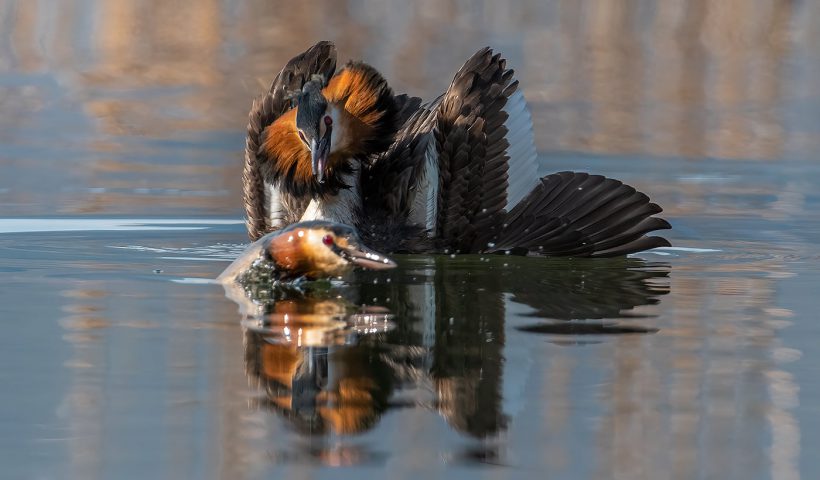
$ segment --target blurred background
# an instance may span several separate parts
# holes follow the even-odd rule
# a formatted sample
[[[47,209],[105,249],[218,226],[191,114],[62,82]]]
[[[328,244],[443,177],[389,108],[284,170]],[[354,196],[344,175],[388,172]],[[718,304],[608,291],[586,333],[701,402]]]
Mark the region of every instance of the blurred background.
[[[820,166],[820,0],[418,0],[265,0],[0,0],[0,299],[0,316],[7,331],[0,341],[0,462],[11,477],[61,478],[190,477],[257,478],[279,472],[309,479],[379,474],[366,468],[328,471],[323,466],[360,464],[390,467],[396,476],[525,478],[545,474],[558,478],[692,478],[783,479],[816,478],[820,429],[816,304],[820,234]],[[350,302],[384,304],[397,315],[398,330],[392,336],[339,353],[327,368],[354,379],[350,392],[374,399],[372,409],[323,412],[325,430],[310,433],[279,394],[259,394],[262,383],[295,383],[297,367],[324,352],[276,348],[240,329],[236,309],[219,288],[196,281],[215,277],[246,241],[242,219],[240,178],[247,111],[287,60],[323,38],[336,42],[341,62],[359,58],[381,70],[395,90],[431,99],[442,93],[463,61],[484,45],[504,53],[530,105],[543,172],[579,169],[616,177],[648,193],[675,227],[668,235],[677,248],[645,254],[630,264],[450,263],[445,259],[414,259],[392,278],[410,292],[358,290]],[[591,337],[535,320],[595,319]],[[513,270],[518,274],[485,279],[479,273]],[[479,290],[484,303],[461,308]],[[599,319],[619,319],[617,332]]]
[[[685,162],[695,172],[714,159],[769,162],[810,158],[820,147],[820,19],[820,2],[775,0],[678,1],[419,1],[364,0],[291,2],[195,0],[3,0],[0,4],[0,73],[1,204],[6,215],[138,213],[161,206],[163,214],[239,215],[239,174],[244,127],[249,106],[288,59],[322,38],[336,41],[341,59],[364,59],[383,72],[396,90],[431,99],[443,91],[462,62],[485,44],[502,52],[516,70],[533,115],[539,151],[657,157],[645,167],[661,171],[674,162]],[[685,205],[665,203],[675,211],[702,204],[702,188],[690,184],[654,186],[654,195],[673,189],[688,198]]]

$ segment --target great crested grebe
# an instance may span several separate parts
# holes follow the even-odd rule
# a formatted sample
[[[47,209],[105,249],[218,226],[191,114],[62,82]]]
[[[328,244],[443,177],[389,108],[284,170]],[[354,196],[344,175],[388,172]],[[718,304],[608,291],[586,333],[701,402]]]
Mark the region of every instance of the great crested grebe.
[[[257,275],[263,272],[271,280],[287,281],[302,278],[311,280],[340,275],[354,267],[379,270],[396,267],[395,263],[385,256],[370,249],[363,244],[352,226],[317,220],[296,223],[280,230],[272,232],[260,238],[246,248],[242,254],[224,270],[217,280],[223,283],[230,283],[255,280],[242,276]]]
[[[248,233],[252,239],[295,222],[322,219],[354,226],[370,246],[386,252],[506,253],[602,257],[622,255],[669,244],[664,238],[645,235],[652,231],[671,227],[665,220],[652,216],[663,210],[644,194],[618,181],[588,173],[562,172],[538,178],[531,118],[517,82],[502,56],[487,48],[478,51],[459,69],[445,94],[424,105],[419,98],[394,94],[380,73],[367,64],[352,61],[336,73],[336,50],[332,43],[322,41],[291,60],[274,79],[269,91],[252,105],[247,133],[243,181]]]

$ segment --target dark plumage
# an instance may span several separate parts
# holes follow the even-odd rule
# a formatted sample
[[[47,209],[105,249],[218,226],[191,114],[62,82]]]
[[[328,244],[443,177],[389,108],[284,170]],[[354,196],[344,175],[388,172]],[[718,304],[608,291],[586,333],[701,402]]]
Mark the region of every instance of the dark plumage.
[[[319,126],[323,115],[327,107],[327,100],[321,95],[321,90],[324,85],[322,77],[316,74],[314,80],[307,82],[303,87],[302,92],[297,96],[298,100],[296,104],[303,108],[298,109],[296,116],[296,125],[298,129],[316,138],[320,136]]]
[[[652,231],[671,227],[666,221],[652,216],[662,210],[645,195],[619,181],[585,173],[562,172],[538,179],[531,121],[514,75],[504,59],[487,47],[477,52],[460,68],[444,95],[427,104],[406,95],[395,95],[379,72],[364,63],[352,62],[336,74],[336,52],[331,43],[321,42],[289,62],[277,76],[268,94],[253,104],[246,143],[245,200],[250,238],[292,222],[319,218],[353,224],[368,243],[385,252],[472,252],[585,256],[616,256],[669,244],[664,238],[645,235]],[[328,165],[316,161],[317,153],[310,140],[321,134],[330,141]],[[308,133],[309,140],[298,142],[296,130],[319,124],[333,129]],[[288,99],[296,98],[295,123]],[[317,74],[327,83],[313,85]]]

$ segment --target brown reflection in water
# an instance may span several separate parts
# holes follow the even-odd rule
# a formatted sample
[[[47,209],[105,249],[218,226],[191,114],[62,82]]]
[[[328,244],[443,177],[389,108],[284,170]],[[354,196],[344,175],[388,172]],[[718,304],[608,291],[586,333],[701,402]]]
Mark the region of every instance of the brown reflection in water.
[[[40,6],[37,2],[19,2],[16,6],[16,10],[12,16],[12,22],[16,27],[11,34],[10,45],[15,54],[18,62],[14,67],[24,72],[31,72],[39,70],[42,66],[42,60],[41,55],[37,47],[37,43],[36,39],[30,37],[36,34],[37,21],[43,16]],[[0,65],[7,68],[12,66],[7,64],[9,57],[0,60]]]
[[[246,334],[246,370],[248,375],[257,382],[256,386],[264,390],[267,399],[260,404],[269,406],[299,432],[311,434],[333,433],[340,434],[355,434],[371,429],[387,408],[388,400],[392,392],[391,377],[376,350],[363,346],[299,346],[268,341],[265,335],[248,330]]]
[[[102,127],[112,134],[149,135],[154,136],[172,130],[194,131],[218,128],[211,111],[214,100],[208,98],[208,89],[225,83],[227,74],[220,66],[224,61],[220,47],[225,39],[220,27],[219,1],[215,0],[189,2],[133,1],[101,1],[94,15],[96,29],[92,37],[97,47],[97,60],[93,67],[82,73],[80,81],[82,88],[104,88],[126,92],[143,88],[180,87],[185,89],[170,105],[165,94],[118,99],[106,96],[86,103],[90,116],[102,120]]]
[[[105,361],[104,350],[99,347],[103,339],[101,333],[110,326],[99,303],[105,300],[108,294],[101,282],[81,282],[62,292],[62,296],[68,300],[62,311],[69,314],[59,322],[66,333],[62,338],[72,346],[72,357],[64,366],[70,379],[70,385],[59,408],[58,414],[68,425],[71,441],[69,445],[70,457],[72,464],[69,470],[77,477],[88,478],[98,478],[103,460],[100,453],[103,449],[105,441],[103,418],[102,412],[106,402],[106,389],[104,383],[98,380]]]
[[[720,276],[721,272],[733,270],[732,266],[715,266],[715,278],[681,276],[671,285],[676,294],[664,304],[673,323],[649,343],[638,337],[622,337],[613,352],[604,358],[611,363],[609,379],[603,392],[607,406],[597,436],[597,447],[604,454],[597,465],[597,478],[692,478],[700,476],[721,476],[731,471],[733,476],[753,478],[769,467],[771,478],[797,478],[800,433],[791,410],[795,406],[796,386],[792,375],[779,366],[789,358],[779,360],[777,352],[783,350],[777,332],[784,324],[769,307],[775,304],[775,281],[771,278]],[[764,267],[757,265],[757,272],[775,272],[782,267],[773,263]],[[763,433],[772,431],[771,446]]]
[[[59,327],[65,332],[62,337],[69,347],[68,358],[63,365],[67,387],[55,415],[66,425],[65,441],[70,463],[64,470],[69,477],[94,479],[110,477],[112,464],[140,456],[131,451],[134,441],[130,436],[135,427],[131,419],[163,426],[150,432],[153,438],[167,442],[167,461],[161,464],[169,478],[190,478],[196,472],[220,466],[225,477],[242,478],[247,467],[242,446],[249,440],[246,421],[247,404],[236,394],[247,389],[245,380],[233,370],[219,367],[223,358],[241,358],[243,344],[235,339],[236,324],[219,322],[234,315],[234,310],[229,303],[218,301],[210,304],[205,317],[191,319],[191,300],[198,304],[220,299],[217,291],[211,297],[200,292],[183,295],[178,291],[169,294],[167,286],[155,285],[159,289],[128,294],[121,281],[83,280],[59,278],[60,295],[64,300]],[[190,381],[206,377],[209,384],[220,386],[209,390],[204,397]],[[205,466],[197,463],[203,448],[207,451],[219,451],[220,455]],[[201,418],[201,403],[221,405],[213,417]],[[214,440],[189,435],[199,428],[214,434]],[[152,309],[162,309],[162,318],[151,317],[148,313]],[[92,265],[85,265],[82,272],[100,271]],[[47,282],[40,288],[51,288],[53,283]],[[103,269],[113,270],[115,265],[105,265]],[[204,348],[209,353],[203,358],[200,351]],[[159,358],[148,358],[152,353]]]
[[[289,426],[304,434],[355,434],[371,429],[387,408],[394,381],[389,368],[382,358],[382,350],[360,337],[370,333],[379,334],[391,328],[390,316],[385,309],[376,307],[360,307],[321,290],[307,295],[297,288],[271,295],[270,288],[249,286],[241,292],[225,288],[229,298],[239,303],[243,312],[251,313],[245,302],[249,299],[261,306],[258,315],[246,319],[247,325],[244,333],[245,369],[254,386],[264,392],[264,398],[253,402],[258,406],[267,406],[287,420]]]
[[[780,83],[783,76],[783,57],[788,55],[789,45],[785,43],[791,10],[790,2],[772,0],[752,3],[733,0],[710,3],[700,36],[714,64],[708,90],[709,105],[716,110],[716,121],[708,136],[712,149],[706,153],[716,157],[777,158],[783,154],[783,132],[776,111],[782,99]]]
[[[398,392],[433,388],[433,400],[416,398],[411,405],[427,405],[438,412],[453,430],[472,438],[494,438],[509,427],[502,394],[506,322],[510,300],[530,309],[534,318],[521,329],[575,336],[647,333],[657,330],[640,326],[641,315],[620,324],[616,321],[583,323],[577,321],[631,316],[631,310],[655,303],[668,292],[668,266],[659,264],[649,268],[641,261],[621,259],[601,262],[543,262],[544,269],[524,268],[539,259],[500,257],[482,259],[472,257],[458,263],[444,257],[425,267],[426,283],[370,281],[366,273],[353,284],[337,289],[300,290],[288,287],[273,295],[268,287],[225,288],[227,293],[247,316],[245,371],[265,396],[259,405],[268,405],[299,432],[314,434],[353,434],[372,429],[388,408],[411,406],[391,399]],[[395,329],[382,329],[379,324],[362,322],[362,314],[376,320],[384,315],[384,310],[354,306],[381,299],[390,299]],[[462,452],[453,458],[458,461],[503,461],[500,452],[487,450],[484,454]],[[257,309],[247,306],[249,298]]]
[[[640,136],[641,82],[644,71],[642,53],[637,36],[639,32],[629,26],[637,15],[637,4],[601,0],[588,2],[590,10],[582,27],[585,37],[586,50],[581,58],[588,88],[587,93],[591,106],[590,116],[591,128],[586,138],[582,140],[590,150],[623,153],[632,153],[641,141]]]
[[[71,121],[72,134],[44,145],[55,159],[70,145],[72,154],[88,160],[44,170],[41,158],[32,159],[29,175],[71,176],[80,187],[111,187],[111,182],[124,181],[127,188],[146,187],[172,176],[182,191],[230,190],[227,194],[210,197],[112,192],[87,192],[73,196],[69,205],[53,203],[70,212],[108,212],[118,207],[169,205],[218,213],[238,212],[240,194],[241,138],[252,98],[262,91],[285,61],[322,37],[337,41],[341,59],[365,59],[383,71],[397,91],[433,98],[445,89],[457,68],[476,50],[487,43],[502,51],[516,70],[533,109],[537,144],[540,150],[659,155],[675,157],[775,160],[785,155],[809,156],[818,144],[811,114],[790,114],[800,101],[817,102],[818,94],[810,87],[820,81],[820,58],[808,46],[817,36],[820,12],[813,3],[764,0],[757,2],[696,0],[684,3],[667,0],[644,2],[608,1],[524,0],[515,7],[483,1],[453,2],[351,1],[315,0],[289,4],[287,8],[259,0],[237,3],[221,0],[112,0],[48,2],[12,0],[0,12],[0,21],[11,26],[7,37],[0,37],[0,48],[11,51],[5,67],[23,80],[0,88],[0,105],[13,114],[3,123],[9,143],[45,130],[63,131],[67,126],[45,124],[78,106],[86,123]],[[216,166],[217,173],[181,175],[164,170],[169,163]],[[214,132],[226,133],[218,155],[196,145]],[[146,143],[146,139],[192,141],[191,146]],[[132,165],[149,166],[155,173],[148,178],[132,170]],[[114,175],[109,167],[113,161],[125,175]],[[31,202],[22,197],[13,192],[14,203]],[[232,150],[229,137],[238,141]]]
[[[659,3],[651,32],[655,47],[648,51],[650,76],[646,89],[648,101],[661,107],[647,112],[652,135],[648,136],[649,149],[657,154],[701,158],[708,152],[707,133],[706,89],[708,60],[705,50],[699,39],[707,8],[706,0],[694,0],[686,4],[668,1]]]
[[[272,410],[298,433],[350,435],[372,430],[391,408],[437,411],[452,429],[472,438],[492,437],[531,421],[534,412],[506,413],[501,384],[517,365],[506,359],[509,327],[581,318],[633,316],[623,324],[659,326],[657,335],[609,336],[595,358],[583,359],[564,346],[543,360],[542,423],[531,427],[546,440],[539,448],[554,470],[577,458],[559,440],[577,428],[578,401],[571,389],[584,362],[603,372],[606,381],[589,392],[598,396],[603,410],[594,427],[598,477],[657,478],[672,472],[674,478],[689,478],[705,471],[750,474],[769,467],[774,478],[797,478],[801,431],[792,412],[798,399],[795,378],[780,366],[798,357],[800,353],[783,347],[776,331],[788,325],[789,311],[774,308],[776,280],[787,273],[774,262],[716,266],[707,281],[684,270],[672,279],[675,296],[668,296],[668,271],[636,262],[543,262],[540,278],[525,275],[512,258],[501,257],[510,267],[477,269],[471,260],[442,259],[431,266],[429,298],[401,291],[420,286],[401,282],[373,284],[368,276],[332,295],[284,298],[267,306],[268,326],[244,331],[246,374],[262,389],[262,397],[253,397],[250,410],[239,393],[245,391],[244,375],[226,367],[226,359],[243,359],[242,346],[234,334],[239,327],[230,321],[218,329],[207,329],[206,364],[195,351],[199,336],[193,334],[206,325],[172,322],[163,332],[170,386],[200,371],[214,377],[207,403],[217,406],[207,424],[187,406],[202,394],[173,388],[157,392],[171,442],[169,474],[185,477],[196,462],[193,449],[221,453],[224,474],[240,478],[259,463],[305,461],[334,465],[382,462],[379,451],[337,443],[283,446],[269,441],[282,435],[258,413]],[[65,319],[60,323],[74,352],[66,365],[70,386],[60,411],[71,432],[72,472],[89,479],[102,474],[104,453],[124,443],[107,422],[130,411],[129,402],[111,403],[124,395],[102,380],[140,371],[141,351],[133,334],[112,344],[116,329],[158,328],[153,322],[126,321],[134,303],[112,319],[112,292],[118,288],[104,281],[80,281],[63,290]],[[426,348],[422,326],[407,326],[374,335],[332,335],[335,341],[303,331],[301,344],[269,326],[284,323],[306,329],[338,331],[341,317],[357,310],[364,300],[389,296],[402,302],[390,302],[396,312],[417,312],[413,318],[396,318],[395,323],[432,321],[432,340]],[[457,461],[507,463],[503,442],[499,450],[466,451],[451,458]],[[397,403],[403,391],[432,386],[433,398],[425,402]],[[640,316],[646,306],[662,297],[669,324]],[[510,318],[510,302],[528,306],[538,317],[530,322],[519,315]],[[189,433],[195,425],[213,434],[207,445],[196,447]],[[429,419],[407,415],[399,430],[409,433]],[[213,318],[235,319],[235,307],[225,304],[212,310]],[[183,296],[169,306],[169,318],[186,318]],[[572,303],[588,307],[569,309],[560,301],[571,292],[578,296]],[[435,306],[429,319],[418,305],[428,302]],[[464,302],[464,294],[478,292],[477,301]],[[744,277],[720,275],[737,270],[750,273]],[[425,446],[410,446],[406,455],[424,451]],[[772,447],[763,435],[770,430]]]

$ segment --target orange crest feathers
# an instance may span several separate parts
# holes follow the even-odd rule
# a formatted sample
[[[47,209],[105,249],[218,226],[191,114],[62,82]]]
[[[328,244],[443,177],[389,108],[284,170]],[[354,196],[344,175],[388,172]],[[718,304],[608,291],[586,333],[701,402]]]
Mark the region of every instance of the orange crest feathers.
[[[374,68],[362,63],[350,63],[332,78],[322,92],[330,107],[339,111],[338,125],[334,125],[335,144],[332,148],[324,183],[320,184],[313,175],[310,152],[299,138],[296,123],[297,106],[281,116],[264,130],[259,150],[261,171],[269,183],[276,182],[289,193],[297,197],[309,196],[315,198],[337,194],[340,189],[349,188],[343,180],[343,176],[351,174],[354,170],[351,160],[355,158],[361,160],[384,151],[392,144],[397,127],[397,106],[391,89],[384,78]]]
[[[381,77],[375,78],[373,74],[379,75],[375,70],[370,71],[349,66],[331,79],[328,85],[322,92],[329,103],[335,103],[344,109],[346,113],[354,117],[368,126],[375,126],[387,112],[378,108],[382,88],[386,87],[386,83]]]
[[[269,166],[279,171],[291,173],[295,179],[305,182],[311,180],[312,176],[310,153],[298,137],[295,120],[296,116],[295,107],[279,117],[276,121],[266,128],[263,142],[260,147],[266,157],[276,164]]]
[[[392,142],[397,128],[396,121],[397,108],[393,93],[386,80],[372,66],[359,62],[350,62],[332,78],[323,90],[323,94],[330,104],[334,104],[345,114],[341,120],[345,125],[345,134],[348,138],[345,142],[351,156],[367,155],[381,152],[387,149]]]

